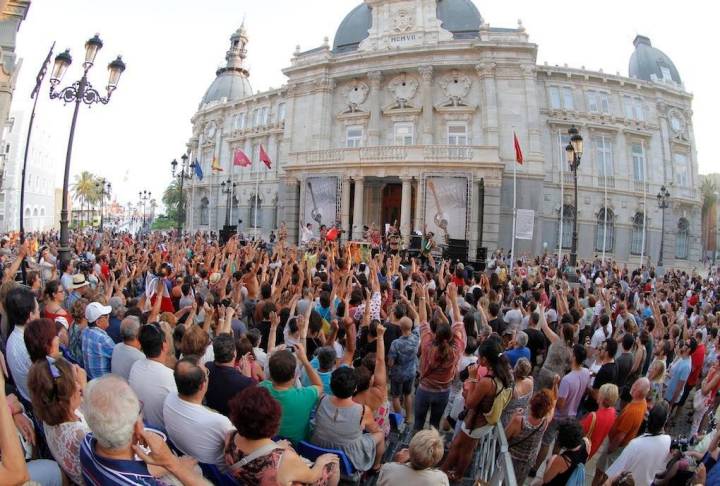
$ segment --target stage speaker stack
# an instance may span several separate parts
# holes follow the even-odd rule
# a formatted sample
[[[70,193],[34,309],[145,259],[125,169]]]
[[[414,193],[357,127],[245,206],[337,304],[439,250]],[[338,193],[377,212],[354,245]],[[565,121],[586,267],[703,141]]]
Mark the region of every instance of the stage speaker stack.
[[[487,247],[479,247],[476,251],[476,258],[475,267],[477,271],[484,271],[487,266]]]
[[[409,257],[419,257],[421,253],[422,237],[419,235],[412,234],[410,237],[408,252]]]
[[[466,240],[453,239],[449,239],[448,245],[445,252],[444,258],[455,261],[457,260],[463,263],[468,263],[469,242]]]
[[[237,226],[224,226],[219,232],[219,241],[222,246],[232,237],[237,234]]]

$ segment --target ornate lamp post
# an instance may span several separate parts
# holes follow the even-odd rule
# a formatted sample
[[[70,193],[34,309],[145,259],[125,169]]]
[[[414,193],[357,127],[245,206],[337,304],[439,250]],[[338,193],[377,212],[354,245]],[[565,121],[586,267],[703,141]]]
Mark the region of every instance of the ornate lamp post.
[[[578,169],[580,165],[583,153],[583,139],[577,128],[573,125],[568,131],[570,138],[570,142],[566,148],[566,157],[570,170],[573,174],[574,180],[574,213],[572,239],[570,258],[570,265],[574,268],[577,264],[577,243],[578,235],[577,230],[578,208],[578,190],[577,185]]]
[[[139,199],[142,206],[142,229],[145,229],[146,223],[146,204],[152,197],[150,191],[144,190],[138,193]]]
[[[108,65],[109,77],[107,87],[107,96],[103,97],[90,83],[87,78],[88,73],[94,64],[97,53],[104,45],[97,34],[85,43],[85,59],[83,63],[83,73],[80,80],[58,91],[56,89],[73,60],[68,49],[55,56],[55,61],[50,80],[50,99],[60,99],[65,103],[75,103],[67,148],[64,172],[61,215],[60,220],[60,244],[59,251],[60,261],[68,262],[70,258],[68,216],[68,199],[70,167],[74,135],[80,104],[91,105],[97,103],[107,104],[113,92],[117,87],[120,77],[126,67],[120,56]]]
[[[105,199],[110,197],[111,191],[111,183],[107,182],[104,178],[96,181],[96,186],[100,194],[101,200],[100,231],[103,231],[104,227],[104,205]]]
[[[189,157],[186,153],[181,156],[180,172],[176,174],[178,163],[175,158],[171,163],[173,177],[178,177],[179,181],[180,198],[179,198],[177,214],[177,230],[178,238],[182,238],[182,226],[185,219],[185,204],[183,188],[184,186],[184,180],[192,180],[195,168],[195,162],[188,164]]]
[[[221,183],[221,192],[227,195],[226,211],[225,220],[225,226],[226,228],[230,226],[230,211],[232,202],[231,197],[237,184],[230,179]]]
[[[657,266],[662,268],[663,264],[664,245],[665,227],[665,211],[670,205],[670,194],[665,185],[663,185],[657,195],[658,206],[661,210],[661,236],[659,257]]]

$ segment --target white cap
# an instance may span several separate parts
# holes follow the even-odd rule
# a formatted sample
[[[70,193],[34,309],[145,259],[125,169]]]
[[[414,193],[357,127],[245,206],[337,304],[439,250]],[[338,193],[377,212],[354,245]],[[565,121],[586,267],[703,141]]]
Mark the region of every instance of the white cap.
[[[69,330],[69,326],[68,322],[66,318],[62,316],[56,316],[54,319],[55,324],[56,323],[60,323],[66,330]]]
[[[98,302],[93,302],[86,306],[85,312],[85,316],[89,324],[90,323],[95,323],[98,319],[104,315],[109,315],[113,309],[109,306],[105,306]]]

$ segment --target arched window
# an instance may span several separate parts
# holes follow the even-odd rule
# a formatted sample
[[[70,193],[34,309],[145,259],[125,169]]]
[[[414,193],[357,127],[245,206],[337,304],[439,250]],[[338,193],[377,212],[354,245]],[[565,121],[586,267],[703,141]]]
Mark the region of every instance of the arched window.
[[[249,202],[249,218],[247,224],[250,227],[260,227],[262,223],[260,219],[260,209],[262,206],[262,197],[256,197],[255,194],[251,194]]]
[[[200,202],[200,225],[205,225],[205,226],[209,225],[209,201],[207,197],[203,197]]]
[[[676,258],[681,259],[688,259],[689,237],[689,221],[685,218],[681,218],[678,222],[678,226],[676,240]]]
[[[630,253],[634,255],[640,255],[643,251],[643,230],[644,214],[638,211],[633,218],[632,234],[631,245]]]
[[[31,216],[31,209],[29,208],[25,208],[24,214],[25,212],[25,217],[27,218]]]
[[[40,216],[43,217],[45,216],[45,207],[41,207],[40,212]]]
[[[562,248],[571,248],[574,221],[575,209],[569,205],[565,205],[563,209],[562,222]]]
[[[603,247],[606,252],[610,252],[614,251],[614,214],[611,209],[607,209],[607,215],[606,213],[606,209],[602,208],[598,213],[596,231],[596,241],[595,245],[596,251],[603,251]]]
[[[36,208],[38,207],[34,208],[33,213],[33,217],[37,217],[39,214],[38,208]]]

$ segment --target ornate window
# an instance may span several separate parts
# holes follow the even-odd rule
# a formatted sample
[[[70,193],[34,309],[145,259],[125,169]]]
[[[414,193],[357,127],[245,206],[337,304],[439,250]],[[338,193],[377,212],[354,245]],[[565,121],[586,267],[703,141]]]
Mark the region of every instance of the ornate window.
[[[681,218],[678,222],[678,226],[676,240],[676,258],[681,259],[688,259],[689,237],[689,221],[685,218]]]
[[[599,136],[593,138],[594,143],[598,175],[601,179],[607,177],[613,177],[614,173],[613,152],[613,145],[610,137],[605,135]]]
[[[278,104],[277,113],[277,118],[278,122],[283,122],[286,118],[286,103],[283,102]]]
[[[643,144],[639,142],[633,142],[631,149],[634,172],[634,180],[637,182],[642,182],[646,181],[646,168],[645,166],[646,162],[645,149]]]
[[[614,214],[612,210],[603,208],[598,212],[596,231],[596,240],[595,247],[596,251],[603,251],[603,247],[607,253],[614,251]]]
[[[355,126],[348,126],[346,130],[346,148],[354,148],[362,146],[363,132],[363,126],[353,125]]]
[[[587,103],[588,111],[592,113],[601,113],[608,114],[610,113],[609,102],[608,94],[604,92],[589,90],[587,93]]]
[[[562,248],[571,248],[574,222],[575,210],[573,206],[569,205],[564,205],[562,219]]]
[[[574,110],[574,102],[572,89],[568,87],[561,87],[553,86],[549,88],[550,102],[551,108],[556,109]]]
[[[207,197],[203,197],[200,202],[200,224],[205,226],[209,225],[209,201]]]
[[[413,123],[409,122],[398,122],[394,124],[394,139],[395,145],[414,145],[414,127]]]
[[[644,121],[645,118],[642,100],[641,98],[633,97],[626,95],[622,97],[625,111],[625,117],[629,119],[640,121]]]
[[[690,187],[690,171],[687,154],[681,153],[674,153],[673,155],[675,174],[675,181],[679,187],[684,188]]]
[[[633,219],[631,242],[631,247],[630,252],[634,255],[639,255],[642,253],[643,245],[644,218],[644,214],[640,212],[637,212]]]
[[[454,122],[448,124],[447,128],[448,138],[448,145],[467,145],[468,141],[467,132],[467,123],[462,123]]]

